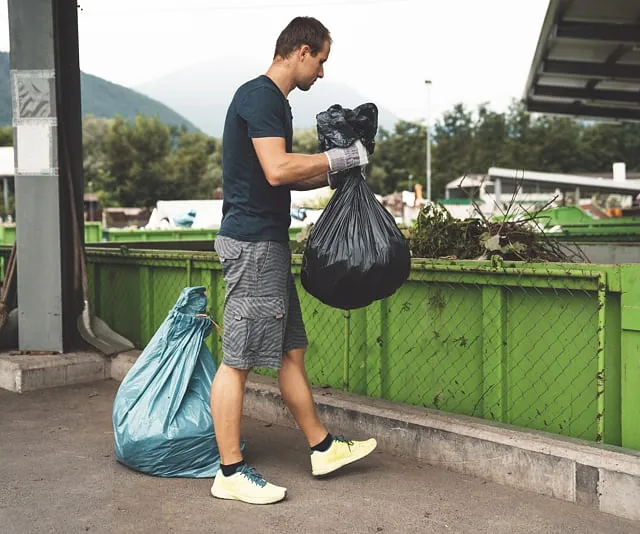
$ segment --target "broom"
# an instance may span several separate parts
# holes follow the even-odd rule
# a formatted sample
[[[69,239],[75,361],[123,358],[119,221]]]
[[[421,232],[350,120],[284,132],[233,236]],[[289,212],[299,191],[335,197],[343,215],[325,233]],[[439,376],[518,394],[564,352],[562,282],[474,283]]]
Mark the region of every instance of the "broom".
[[[15,304],[17,279],[16,274],[16,261],[17,257],[16,250],[16,243],[14,241],[8,261],[5,267],[5,275],[0,292],[0,332],[5,324],[9,313]]]

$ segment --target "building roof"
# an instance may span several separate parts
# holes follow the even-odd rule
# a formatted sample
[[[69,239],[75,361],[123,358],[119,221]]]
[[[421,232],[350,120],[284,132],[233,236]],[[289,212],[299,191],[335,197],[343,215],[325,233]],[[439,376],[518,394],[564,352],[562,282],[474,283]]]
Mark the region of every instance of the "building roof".
[[[577,187],[584,191],[612,194],[635,195],[640,194],[640,180],[614,180],[610,178],[556,173],[547,173],[517,169],[510,169],[493,167],[487,172],[490,179],[512,180],[518,183],[543,184],[554,186],[561,190],[569,190]]]
[[[447,183],[446,188],[452,190],[461,187],[467,188],[472,187],[481,187],[485,183],[489,183],[487,175],[477,174],[472,174],[457,178]]]
[[[640,2],[627,0],[551,0],[541,31],[525,90],[524,101],[528,111],[619,120],[640,120]]]
[[[445,189],[452,190],[461,188],[471,188],[494,184],[496,178],[507,181],[512,181],[522,184],[537,184],[551,186],[564,191],[578,187],[587,192],[598,192],[612,194],[635,195],[640,193],[640,173],[627,173],[624,181],[613,180],[613,173],[587,173],[580,175],[542,172],[519,169],[514,169],[491,167],[486,175],[467,175],[448,182]]]
[[[14,176],[15,170],[14,151],[13,147],[0,147],[0,176]]]

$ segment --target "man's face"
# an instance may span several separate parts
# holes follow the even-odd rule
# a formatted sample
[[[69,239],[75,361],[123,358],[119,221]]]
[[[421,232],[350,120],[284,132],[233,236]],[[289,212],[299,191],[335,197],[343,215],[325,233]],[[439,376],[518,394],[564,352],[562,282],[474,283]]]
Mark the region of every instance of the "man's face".
[[[300,49],[297,82],[296,87],[303,91],[308,91],[318,78],[323,78],[324,74],[323,66],[329,57],[330,49],[330,45],[329,41],[325,41],[323,47],[316,55],[312,55],[309,47],[305,45]]]

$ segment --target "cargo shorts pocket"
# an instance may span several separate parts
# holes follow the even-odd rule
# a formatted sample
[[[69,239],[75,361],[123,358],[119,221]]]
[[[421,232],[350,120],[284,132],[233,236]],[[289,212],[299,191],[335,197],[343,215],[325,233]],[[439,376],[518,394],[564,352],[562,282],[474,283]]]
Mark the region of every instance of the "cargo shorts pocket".
[[[285,327],[285,306],[283,297],[239,297],[230,299],[225,306],[224,318],[223,352],[225,356],[238,358],[245,356],[282,357]]]
[[[214,243],[214,248],[219,258],[222,268],[224,278],[229,274],[230,264],[235,260],[240,259],[243,251],[243,243],[223,236],[218,236]]]

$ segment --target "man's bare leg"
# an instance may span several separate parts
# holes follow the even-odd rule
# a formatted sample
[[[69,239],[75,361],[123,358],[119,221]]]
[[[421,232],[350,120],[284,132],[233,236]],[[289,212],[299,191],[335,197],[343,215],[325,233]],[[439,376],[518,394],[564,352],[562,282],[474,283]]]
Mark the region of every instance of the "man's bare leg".
[[[242,453],[240,447],[240,432],[243,401],[246,379],[249,371],[236,369],[229,367],[223,363],[217,371],[212,385],[211,396],[211,408],[217,442],[223,464],[230,465],[242,461]]]
[[[217,372],[212,386],[211,407],[217,441],[221,458],[221,470],[216,476],[211,491],[212,496],[223,499],[237,500],[253,504],[268,504],[280,501],[286,497],[286,488],[273,485],[267,482],[253,469],[244,464],[240,444],[240,429],[244,391],[248,370],[238,370],[222,364]]]
[[[349,464],[362,459],[369,455],[376,447],[377,443],[375,439],[371,439],[364,441],[356,441],[346,440],[341,436],[335,437],[329,434],[317,415],[304,363],[305,349],[296,349],[288,352],[284,356],[279,376],[279,383],[282,396],[304,434],[312,450],[311,459],[312,475],[321,476],[335,471]]]
[[[279,372],[279,385],[282,396],[289,409],[293,415],[311,447],[321,442],[328,434],[327,430],[321,422],[316,412],[304,362],[305,349],[294,349],[284,354],[281,368]]]

